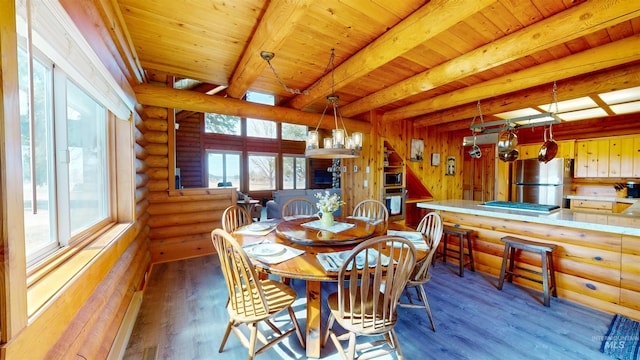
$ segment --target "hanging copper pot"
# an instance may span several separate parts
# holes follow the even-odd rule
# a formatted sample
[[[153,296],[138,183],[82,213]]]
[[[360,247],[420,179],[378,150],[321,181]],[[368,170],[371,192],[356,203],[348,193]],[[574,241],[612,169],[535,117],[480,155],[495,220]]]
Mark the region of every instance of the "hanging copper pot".
[[[558,150],[558,144],[553,140],[552,129],[552,124],[549,127],[549,139],[547,139],[547,130],[545,127],[544,134],[544,143],[539,151],[538,158],[539,161],[546,163],[553,159],[556,155]]]

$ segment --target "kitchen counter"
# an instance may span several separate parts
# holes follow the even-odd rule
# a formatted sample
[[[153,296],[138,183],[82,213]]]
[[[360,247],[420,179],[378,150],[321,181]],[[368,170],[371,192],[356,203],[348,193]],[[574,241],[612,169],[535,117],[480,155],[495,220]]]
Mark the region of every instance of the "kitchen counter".
[[[546,214],[510,208],[485,207],[482,202],[465,200],[447,200],[418,203],[418,207],[438,211],[444,223],[471,231],[475,270],[499,277],[505,246],[501,239],[506,236],[514,236],[528,240],[554,244],[554,264],[558,297],[607,312],[621,314],[631,318],[640,320],[640,226],[640,201],[629,207],[635,209],[626,214],[620,214],[564,209],[558,209]],[[518,258],[525,268],[532,266],[540,267],[540,259],[533,256],[522,256]],[[540,291],[539,284],[520,279],[513,280],[520,285]]]
[[[511,220],[522,221],[547,225],[554,225],[586,230],[606,232],[623,235],[640,236],[640,202],[636,202],[622,213],[614,214],[584,212],[565,209],[556,210],[549,213],[542,213],[513,209],[508,209],[483,206],[482,202],[467,200],[444,200],[440,201],[423,202],[416,204],[420,208],[448,211]],[[639,200],[631,199],[621,198],[625,200]]]
[[[566,197],[567,199],[582,200],[605,201],[615,202],[628,203],[634,204],[639,202],[640,199],[636,198],[619,197],[609,196],[598,196],[578,195],[567,195]]]

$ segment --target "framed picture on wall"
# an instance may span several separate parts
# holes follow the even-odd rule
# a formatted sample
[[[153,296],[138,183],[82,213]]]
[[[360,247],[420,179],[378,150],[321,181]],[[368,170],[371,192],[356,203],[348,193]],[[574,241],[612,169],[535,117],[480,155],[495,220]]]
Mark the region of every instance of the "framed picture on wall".
[[[411,142],[411,146],[410,161],[422,161],[424,156],[424,143],[422,139],[412,139]]]
[[[456,160],[454,156],[449,156],[447,157],[446,166],[446,176],[454,176],[456,172]]]

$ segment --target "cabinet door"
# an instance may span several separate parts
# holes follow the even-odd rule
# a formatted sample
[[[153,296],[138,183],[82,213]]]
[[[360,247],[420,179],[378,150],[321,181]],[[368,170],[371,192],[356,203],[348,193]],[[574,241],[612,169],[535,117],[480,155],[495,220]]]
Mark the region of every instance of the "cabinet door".
[[[518,148],[519,155],[518,159],[526,159],[537,158],[538,156],[539,151],[542,145],[543,144],[522,144],[524,145],[519,145]]]
[[[626,137],[620,139],[620,171],[619,176],[624,178],[625,177],[634,177],[634,157],[638,157],[640,160],[640,156],[635,154],[640,154],[634,147],[634,142],[638,141],[638,145],[640,145],[640,137]]]
[[[604,140],[597,140],[596,143],[597,150],[595,155],[596,159],[596,174],[594,177],[609,177],[609,155],[610,139]]]
[[[596,177],[600,176],[598,170],[600,142],[595,140],[576,141],[576,161],[574,169],[575,177]],[[608,158],[606,162],[608,165]]]
[[[633,172],[633,176],[631,177],[640,177],[640,136],[637,136],[632,139],[634,139],[633,143],[633,147],[631,151],[633,155],[632,154],[632,158],[633,166],[632,164]]]
[[[621,161],[622,159],[622,152],[623,138],[612,138],[609,142],[608,163],[609,167],[608,174],[609,177],[621,177],[622,165]]]

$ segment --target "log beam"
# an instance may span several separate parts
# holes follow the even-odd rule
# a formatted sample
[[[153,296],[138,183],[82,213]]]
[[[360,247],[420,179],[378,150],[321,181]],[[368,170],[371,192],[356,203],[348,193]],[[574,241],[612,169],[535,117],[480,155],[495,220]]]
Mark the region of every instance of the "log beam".
[[[557,100],[562,101],[638,86],[640,86],[640,64],[633,64],[622,68],[578,77],[557,83]],[[546,104],[552,100],[552,85],[546,84],[540,86],[494,98],[488,99],[480,104],[483,113],[494,114],[520,109],[523,103],[538,104]],[[441,124],[437,129],[449,131],[459,130],[469,128],[471,120],[477,113],[477,106],[474,102],[454,108],[418,117],[413,122],[414,127],[426,127]],[[485,117],[485,121],[491,121],[496,119],[489,119]]]
[[[292,0],[290,1],[272,1],[266,11],[251,40],[243,54],[231,78],[227,93],[231,97],[237,99],[242,97],[268,64],[260,56],[261,50],[272,51],[276,51],[281,48],[284,42],[294,31],[300,20],[304,19],[312,0]]]
[[[615,25],[638,16],[637,6],[625,1],[612,2],[607,0],[589,2],[573,7],[554,16],[541,21],[512,34],[469,52],[452,60],[341,107],[342,114],[346,116],[354,116],[374,108],[378,108],[403,98],[409,97],[490,69],[566,42]]]
[[[266,105],[217,96],[211,96],[188,90],[181,90],[145,84],[139,84],[134,89],[138,100],[141,104],[160,107],[175,108],[200,112],[207,112],[251,118],[256,118],[305,125],[315,127],[319,122],[321,114],[302,111],[283,107]],[[357,131],[368,133],[371,126],[369,122],[352,119],[344,118],[345,125],[349,131]],[[325,116],[319,128],[330,129],[334,127],[333,117]]]
[[[491,0],[477,0],[472,2],[456,0],[432,0],[405,19],[337,67],[334,72],[336,89],[346,85],[363,77],[372,71],[391,61],[450,28],[463,20],[495,2]],[[323,77],[310,93],[304,96],[297,96],[289,102],[289,106],[296,109],[303,109],[332,92],[332,85],[329,77]]]
[[[406,119],[425,114],[497,96],[564,79],[640,60],[640,34],[587,50],[514,73],[499,77],[446,94],[421,101],[396,109],[386,112],[383,116],[383,120],[390,121]]]

